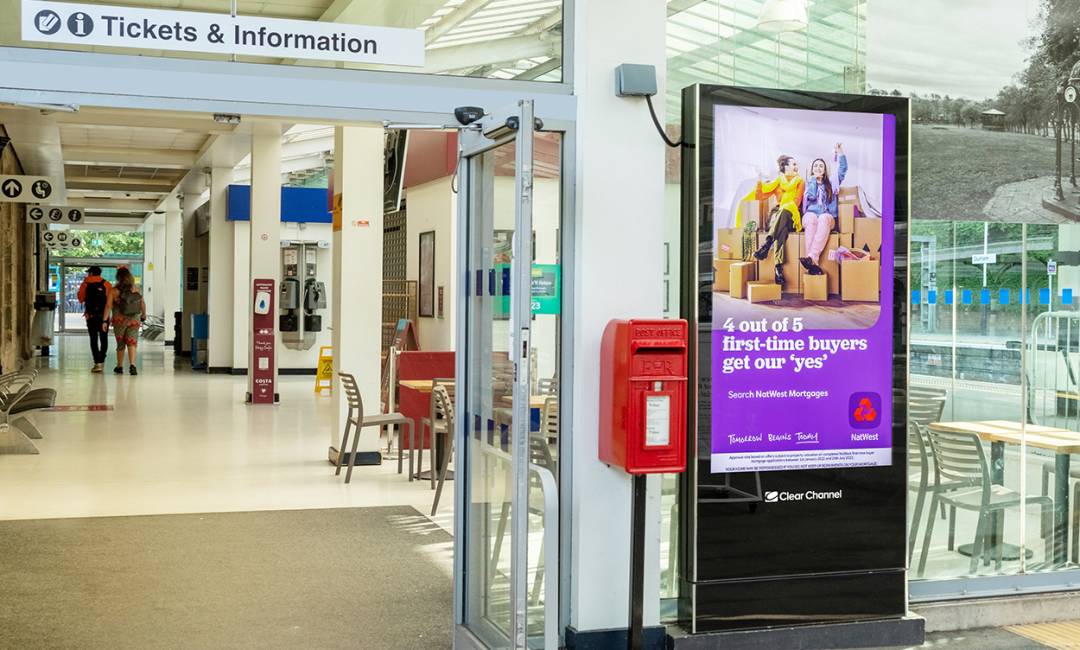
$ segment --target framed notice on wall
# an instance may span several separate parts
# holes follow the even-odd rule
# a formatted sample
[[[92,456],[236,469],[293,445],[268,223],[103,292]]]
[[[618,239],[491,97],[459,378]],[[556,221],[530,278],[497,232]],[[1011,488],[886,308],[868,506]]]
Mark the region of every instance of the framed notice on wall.
[[[419,233],[419,281],[418,285],[419,317],[434,317],[435,313],[435,231]]]

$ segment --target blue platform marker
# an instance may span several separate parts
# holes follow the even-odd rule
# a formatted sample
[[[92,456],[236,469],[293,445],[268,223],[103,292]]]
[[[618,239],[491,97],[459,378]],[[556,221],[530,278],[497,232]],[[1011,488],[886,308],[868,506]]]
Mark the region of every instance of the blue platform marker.
[[[1010,293],[1008,289],[999,289],[999,303],[1003,305],[1008,305],[1010,301]]]
[[[911,302],[913,305],[917,305],[921,304],[921,290],[911,290]]]
[[[1019,293],[1018,297],[1020,305],[1025,305],[1030,304],[1030,289],[1024,289],[1017,292]]]
[[[1038,300],[1040,305],[1046,305],[1050,304],[1050,292],[1049,288],[1039,288],[1039,296]]]
[[[967,305],[971,305],[973,302],[973,291],[966,289],[961,290],[961,300],[962,304]]]
[[[929,290],[927,293],[927,304],[936,304],[937,300],[937,290]]]
[[[1073,290],[1070,288],[1066,288],[1062,290],[1062,304],[1067,305],[1071,305],[1073,301]]]
[[[980,291],[980,304],[989,305],[991,301],[991,291],[985,288]]]
[[[952,305],[954,301],[954,293],[950,288],[949,290],[945,290],[944,295],[944,300],[946,305]]]

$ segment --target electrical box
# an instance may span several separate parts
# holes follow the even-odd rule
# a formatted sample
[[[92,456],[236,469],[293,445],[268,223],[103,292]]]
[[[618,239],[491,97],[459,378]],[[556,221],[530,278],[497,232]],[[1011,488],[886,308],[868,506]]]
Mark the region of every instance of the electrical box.
[[[686,320],[633,320],[611,320],[602,337],[599,440],[599,457],[602,462],[622,468],[630,474],[673,473],[684,471],[686,466],[687,351],[688,327]]]

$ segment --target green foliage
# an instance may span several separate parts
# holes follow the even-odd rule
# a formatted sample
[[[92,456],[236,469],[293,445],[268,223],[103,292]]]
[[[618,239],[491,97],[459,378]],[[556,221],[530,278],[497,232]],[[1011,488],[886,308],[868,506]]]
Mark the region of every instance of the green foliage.
[[[144,232],[108,232],[86,231],[71,231],[70,235],[80,237],[83,242],[82,246],[64,251],[64,257],[92,258],[118,256],[138,256],[143,254],[144,248]]]

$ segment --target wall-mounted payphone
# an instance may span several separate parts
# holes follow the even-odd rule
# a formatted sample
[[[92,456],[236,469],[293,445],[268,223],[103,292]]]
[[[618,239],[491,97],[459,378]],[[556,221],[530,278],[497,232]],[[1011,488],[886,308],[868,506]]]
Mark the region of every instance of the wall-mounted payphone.
[[[318,279],[317,249],[328,247],[322,242],[281,241],[281,243],[282,251],[282,279],[279,298],[279,328],[282,334],[282,341],[288,348],[304,350],[309,349],[314,345],[317,333],[322,331],[322,315],[317,312],[327,308],[326,285]]]

